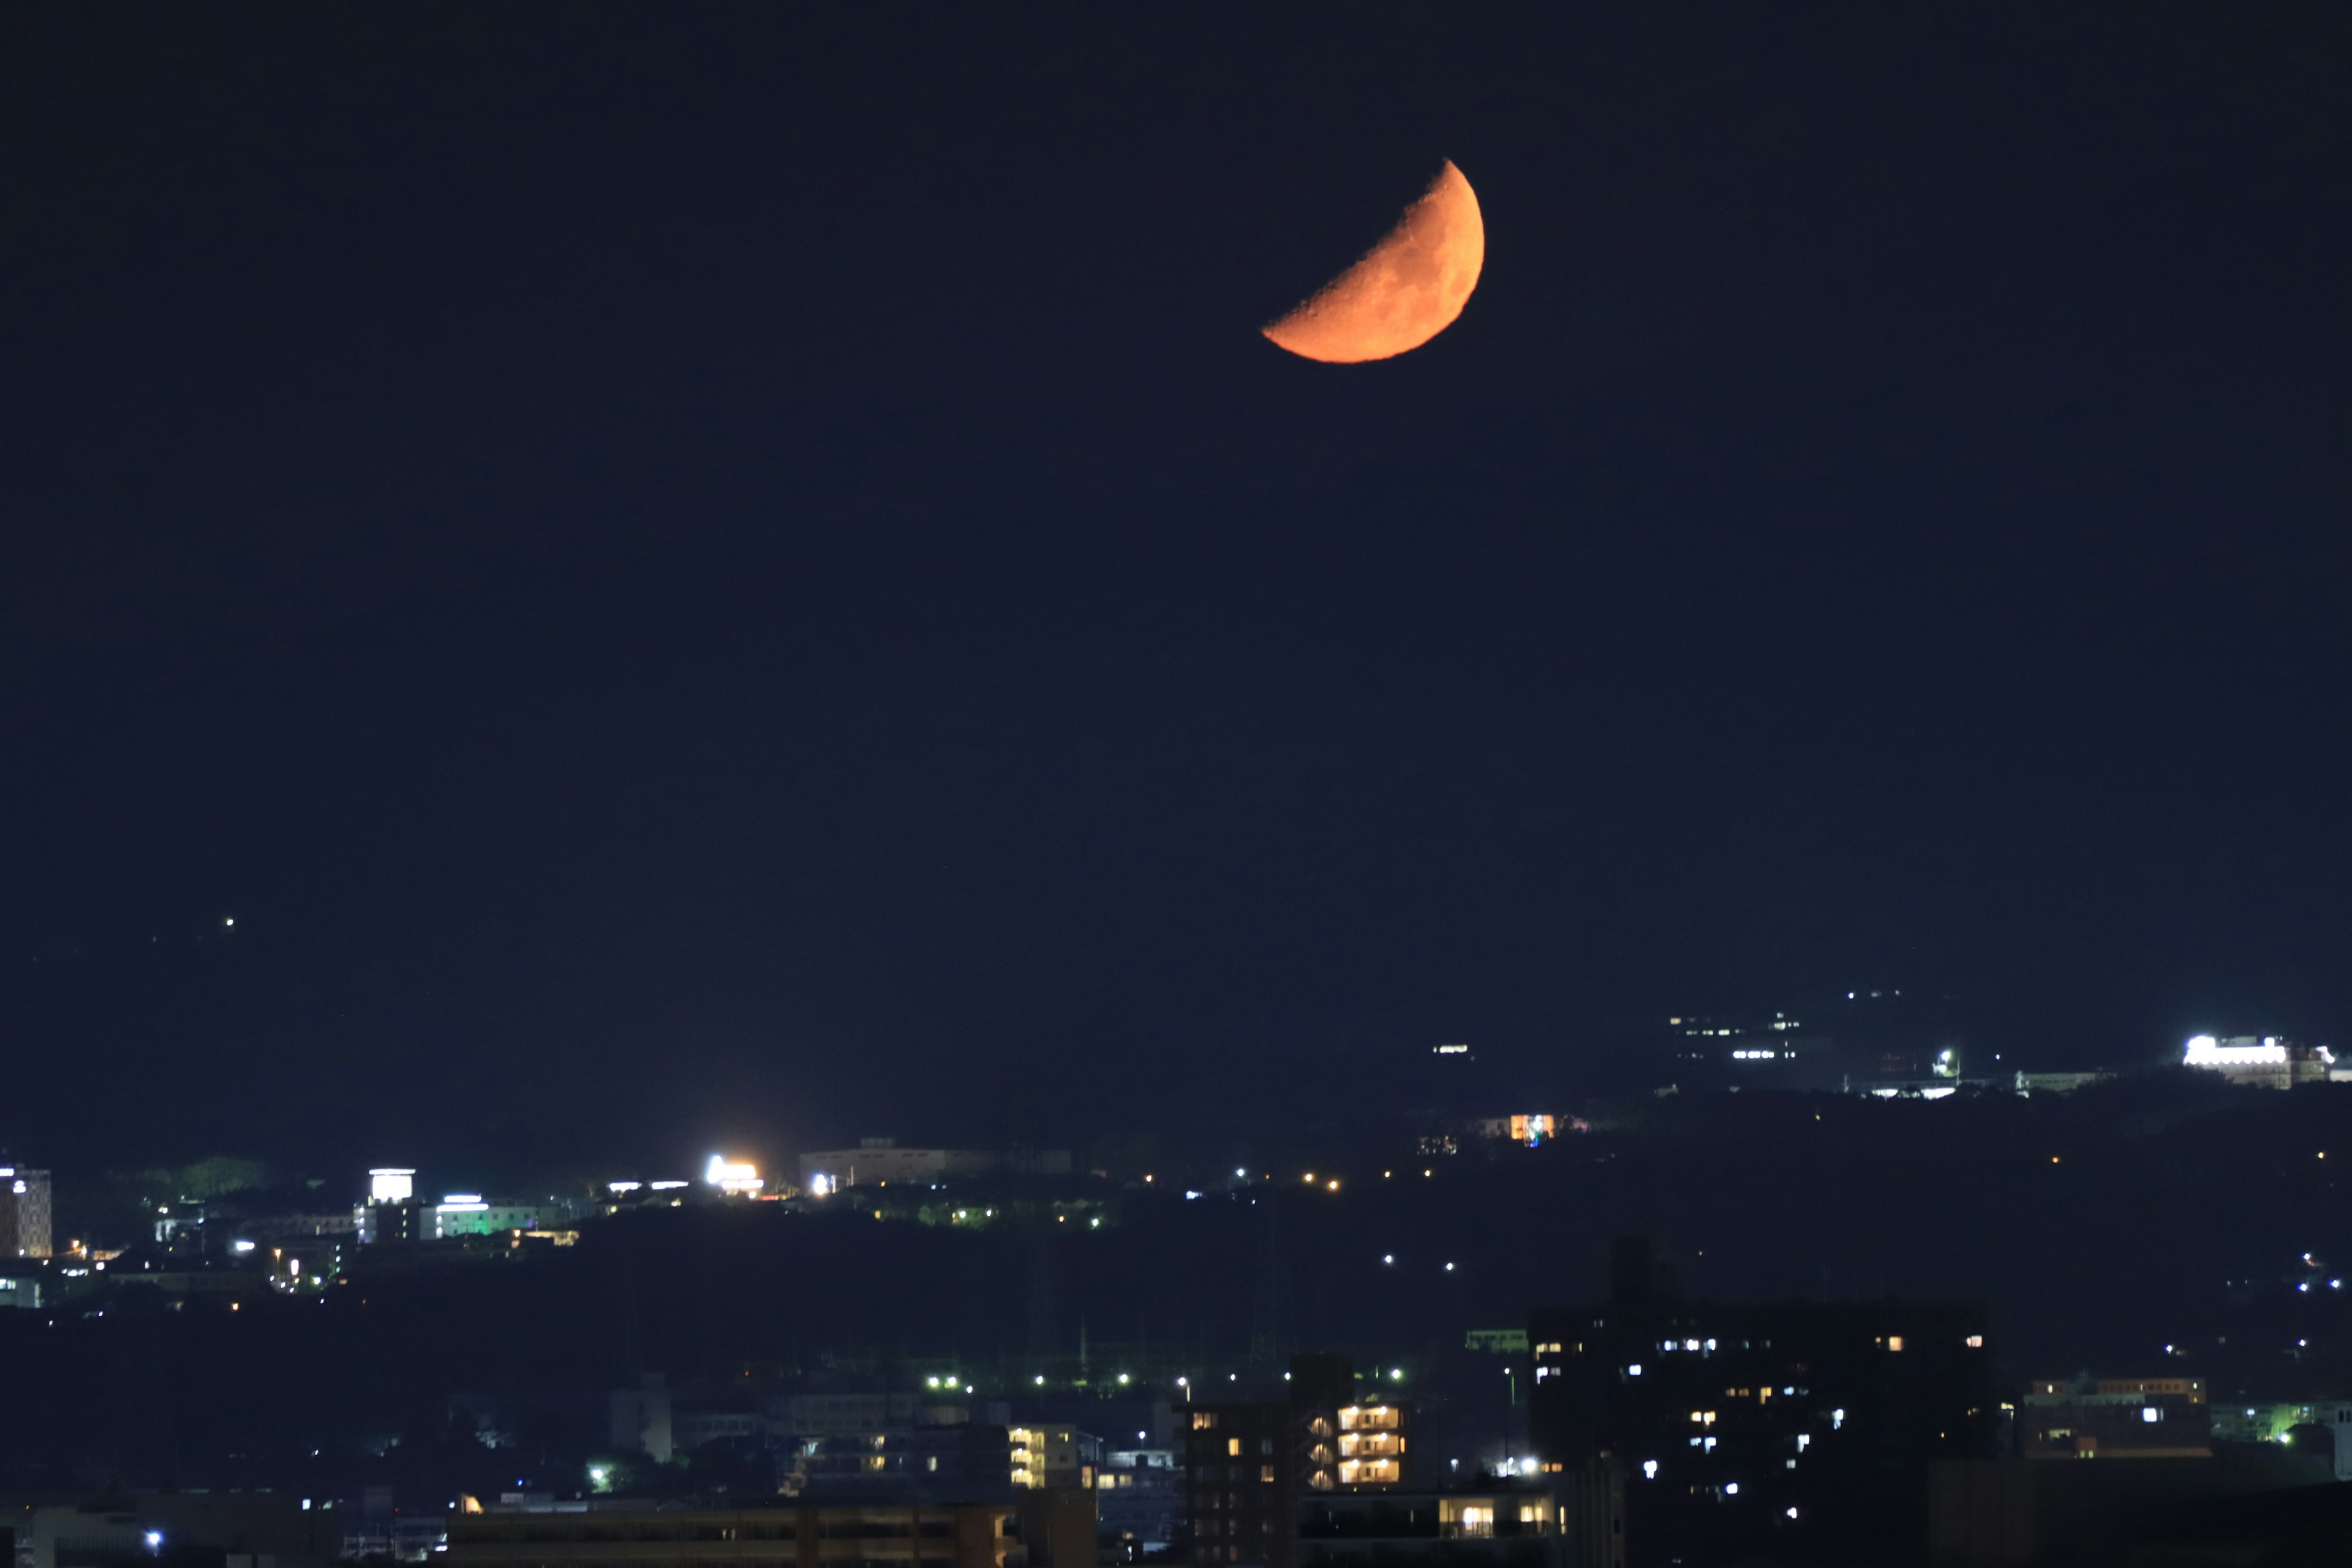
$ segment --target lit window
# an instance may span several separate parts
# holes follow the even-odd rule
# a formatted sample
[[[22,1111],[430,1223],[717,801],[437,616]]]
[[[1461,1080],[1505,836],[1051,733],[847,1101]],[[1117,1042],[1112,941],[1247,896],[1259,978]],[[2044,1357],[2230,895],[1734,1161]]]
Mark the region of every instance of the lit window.
[[[1904,1348],[1904,1338],[1898,1334],[1886,1337],[1885,1344],[1887,1349],[1891,1352],[1900,1352]]]
[[[1982,1334],[1972,1334],[1966,1337],[1965,1343],[1968,1348],[1976,1349],[1982,1349],[1984,1342]]]
[[[1241,1437],[1230,1437],[1228,1441],[1228,1457],[1237,1457],[1241,1455],[1243,1447]]]

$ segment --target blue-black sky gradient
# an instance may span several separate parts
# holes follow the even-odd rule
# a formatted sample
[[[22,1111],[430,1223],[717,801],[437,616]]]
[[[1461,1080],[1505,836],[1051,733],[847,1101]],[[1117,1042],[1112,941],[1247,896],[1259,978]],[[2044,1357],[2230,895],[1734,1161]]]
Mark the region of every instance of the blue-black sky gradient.
[[[2342,1041],[2352,1010],[2344,712],[2351,221],[2342,92],[2352,30],[2341,7],[1613,8],[988,11],[703,5],[18,11],[0,26],[0,1027],[13,1068],[0,1141],[60,1167],[242,1151],[325,1169],[394,1158],[648,1163],[878,1132],[982,1143],[1381,1104],[1386,1064],[1457,1037],[1563,1102],[1607,1079],[1612,1025],[1697,1006],[1797,1006],[1862,984],[1963,996],[1981,1038],[2053,1068],[2148,1057],[2200,1027]],[[1255,330],[1353,257],[1449,156],[1476,185],[1489,225],[1485,280],[1456,327],[1401,361],[1338,368],[1287,358]]]

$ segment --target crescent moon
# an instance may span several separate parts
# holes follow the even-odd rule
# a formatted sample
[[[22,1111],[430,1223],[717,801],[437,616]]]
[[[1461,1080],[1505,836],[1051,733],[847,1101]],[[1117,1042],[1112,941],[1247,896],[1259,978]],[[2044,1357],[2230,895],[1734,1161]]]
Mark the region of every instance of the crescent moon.
[[[1459,170],[1448,160],[1423,195],[1408,206],[1393,229],[1358,261],[1287,314],[1261,330],[1277,346],[1304,358],[1328,363],[1360,363],[1391,358],[1422,346],[1456,320],[1477,284],[1485,254],[1483,219],[1474,190]]]

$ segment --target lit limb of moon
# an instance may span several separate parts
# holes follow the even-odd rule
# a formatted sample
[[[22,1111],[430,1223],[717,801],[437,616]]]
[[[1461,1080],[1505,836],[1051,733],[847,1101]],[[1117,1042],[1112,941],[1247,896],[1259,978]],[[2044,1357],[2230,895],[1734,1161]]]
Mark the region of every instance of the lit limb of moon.
[[[1276,344],[1305,358],[1329,363],[1360,363],[1390,358],[1419,347],[1456,321],[1477,283],[1485,257],[1483,220],[1475,192],[1450,160],[1391,232],[1357,262],[1294,310],[1262,331]]]

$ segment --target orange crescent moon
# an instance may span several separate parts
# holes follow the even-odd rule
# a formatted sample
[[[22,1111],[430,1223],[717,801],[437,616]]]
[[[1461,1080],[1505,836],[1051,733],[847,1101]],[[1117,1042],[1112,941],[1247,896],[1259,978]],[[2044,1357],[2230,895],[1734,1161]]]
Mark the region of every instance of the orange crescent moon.
[[[1361,258],[1288,314],[1261,330],[1277,346],[1303,357],[1328,363],[1360,363],[1391,358],[1419,347],[1456,321],[1476,285],[1485,258],[1483,219],[1474,189],[1449,160],[1422,195],[1408,206],[1396,226]]]

